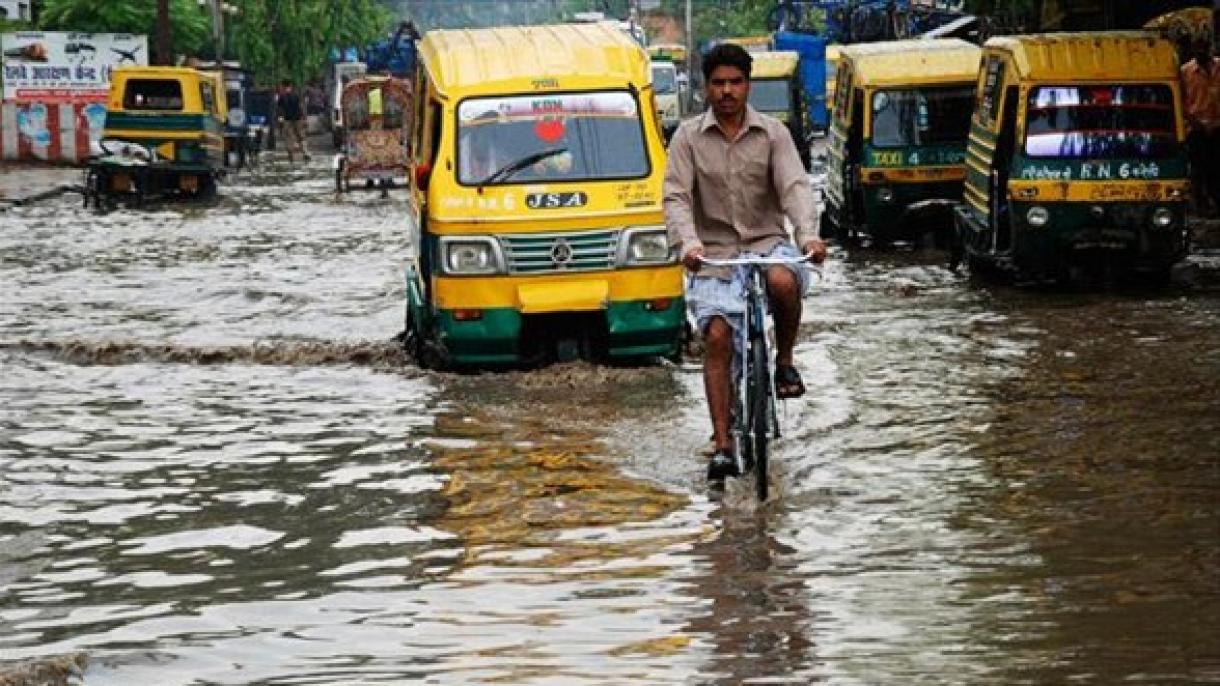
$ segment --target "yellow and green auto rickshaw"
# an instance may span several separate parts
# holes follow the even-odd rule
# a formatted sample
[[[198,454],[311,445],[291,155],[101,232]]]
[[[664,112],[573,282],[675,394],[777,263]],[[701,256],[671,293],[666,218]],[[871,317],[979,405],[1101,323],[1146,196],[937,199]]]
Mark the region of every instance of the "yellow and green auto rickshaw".
[[[946,240],[951,230],[950,208],[961,199],[965,173],[964,158],[980,54],[979,47],[958,39],[928,39],[841,46],[828,145],[825,234],[845,239],[868,237],[874,244],[903,240],[918,240],[931,229],[941,226]]]
[[[1172,43],[1149,32],[1111,32],[998,37],[987,41],[979,77],[979,96],[971,124],[965,202],[955,209],[955,222],[963,254],[973,267],[999,269],[1037,280],[1070,280],[1081,270],[1101,270],[1111,278],[1141,272],[1162,280],[1189,249],[1189,234],[1185,218],[1188,190],[1187,165],[1183,147],[1185,133],[1176,54]]]
[[[420,41],[412,156],[411,258],[406,271],[407,306],[405,339],[408,348],[424,366],[490,366],[526,364],[578,357],[616,360],[676,355],[685,327],[683,275],[675,253],[668,245],[661,204],[665,156],[646,52],[627,35],[606,23],[432,31]]]
[[[749,101],[754,109],[774,117],[785,123],[796,145],[805,169],[809,171],[811,164],[810,144],[811,126],[798,71],[800,53],[793,51],[759,51],[751,54],[752,60]]]
[[[138,207],[146,198],[173,194],[188,197],[210,197],[216,193],[218,177],[223,173],[224,126],[228,114],[221,74],[182,67],[120,67],[112,73],[103,135],[99,143],[100,153],[89,162],[86,179],[86,205],[91,201],[100,208],[112,204],[118,197],[130,197]]]

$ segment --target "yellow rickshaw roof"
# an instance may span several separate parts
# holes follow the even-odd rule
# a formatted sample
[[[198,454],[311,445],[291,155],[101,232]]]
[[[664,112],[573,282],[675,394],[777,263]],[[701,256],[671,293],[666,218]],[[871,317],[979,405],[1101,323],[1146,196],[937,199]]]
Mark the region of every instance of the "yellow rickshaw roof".
[[[757,35],[755,36],[744,36],[725,38],[722,42],[739,45],[752,53],[766,51],[770,51],[773,44],[772,36],[766,35]]]
[[[437,90],[447,96],[459,97],[474,92],[483,93],[548,90],[538,82],[562,79],[556,87],[565,90],[611,85],[621,86],[629,82],[640,88],[647,87],[651,80],[647,56],[641,47],[613,24],[592,23],[429,31],[419,43],[419,55]]]
[[[998,50],[1011,54],[1019,75],[1022,79],[1048,81],[1072,79],[1099,79],[1128,81],[1177,79],[1178,75],[1177,56],[1171,43],[1151,32],[1140,31],[1041,34],[998,37],[988,40],[984,47],[990,50]]]
[[[680,56],[684,57],[686,53],[686,46],[676,43],[654,43],[647,47],[648,54],[654,57],[661,55]]]
[[[778,78],[786,77],[795,73],[799,60],[799,53],[792,51],[764,51],[750,54],[752,58],[751,79]]]
[[[982,49],[962,39],[943,39],[915,39],[839,46],[841,58],[849,60],[854,67],[855,81],[860,86],[903,86],[976,81]]]
[[[212,73],[207,71],[190,67],[148,66],[127,66],[118,66],[112,73],[114,77],[122,76],[128,78],[136,77],[153,78],[172,78],[185,76],[193,78],[213,78]]]

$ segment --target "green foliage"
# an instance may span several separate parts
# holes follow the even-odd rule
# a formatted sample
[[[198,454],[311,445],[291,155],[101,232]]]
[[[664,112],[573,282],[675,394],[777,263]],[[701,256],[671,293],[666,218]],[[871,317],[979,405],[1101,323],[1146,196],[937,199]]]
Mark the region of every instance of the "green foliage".
[[[697,3],[692,12],[696,45],[700,45],[711,39],[763,35],[769,33],[767,23],[768,17],[775,5],[774,0],[736,0],[732,2],[707,2]]]
[[[269,85],[287,77],[299,83],[322,74],[332,47],[343,45],[364,45],[386,35],[396,20],[378,0],[227,0],[240,9],[238,14],[224,16],[226,58],[240,60],[260,81]],[[39,29],[60,31],[134,33],[149,35],[150,49],[155,42],[156,0],[45,0],[40,16]],[[196,56],[211,59],[215,54],[210,11],[195,0],[169,0],[174,55]]]
[[[278,83],[281,79],[290,79],[297,83],[303,83],[321,75],[327,63],[330,50],[342,46],[367,44],[387,35],[396,21],[388,10],[375,0],[245,0],[241,3],[242,13],[232,19],[230,58],[234,55],[264,84]]]
[[[151,46],[155,40],[156,0],[124,0],[120,2],[101,2],[97,0],[45,0],[39,18],[39,29],[57,31],[148,34]],[[195,0],[170,0],[173,46],[174,54],[195,54],[209,41],[210,21],[207,14],[202,11]]]

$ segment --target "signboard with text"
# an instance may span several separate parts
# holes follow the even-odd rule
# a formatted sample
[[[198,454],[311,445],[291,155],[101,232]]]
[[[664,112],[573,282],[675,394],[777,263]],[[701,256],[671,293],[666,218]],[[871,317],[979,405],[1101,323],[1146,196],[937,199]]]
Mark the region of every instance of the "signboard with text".
[[[99,34],[56,32],[16,32],[0,35],[0,51],[2,58],[3,97],[5,101],[56,103],[104,102],[108,93],[111,71],[121,65],[147,66],[148,62],[147,36],[131,34]]]

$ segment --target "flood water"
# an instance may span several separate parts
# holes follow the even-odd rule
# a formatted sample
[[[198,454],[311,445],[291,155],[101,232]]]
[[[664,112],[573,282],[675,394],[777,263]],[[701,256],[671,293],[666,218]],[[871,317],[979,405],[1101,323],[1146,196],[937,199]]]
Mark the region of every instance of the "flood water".
[[[1054,293],[987,284],[945,270],[942,254],[835,250],[807,310],[797,358],[812,393],[785,406],[773,500],[758,507],[748,485],[732,485],[722,501],[708,500],[699,453],[709,434],[697,364],[614,370],[573,363],[538,371],[461,376],[418,371],[391,340],[402,324],[405,194],[335,197],[323,162],[304,172],[273,165],[224,188],[215,205],[94,214],[71,195],[0,215],[0,662],[85,651],[87,685],[450,683],[591,684],[1218,683],[1220,672],[1220,291],[1178,288],[1157,292]]]

